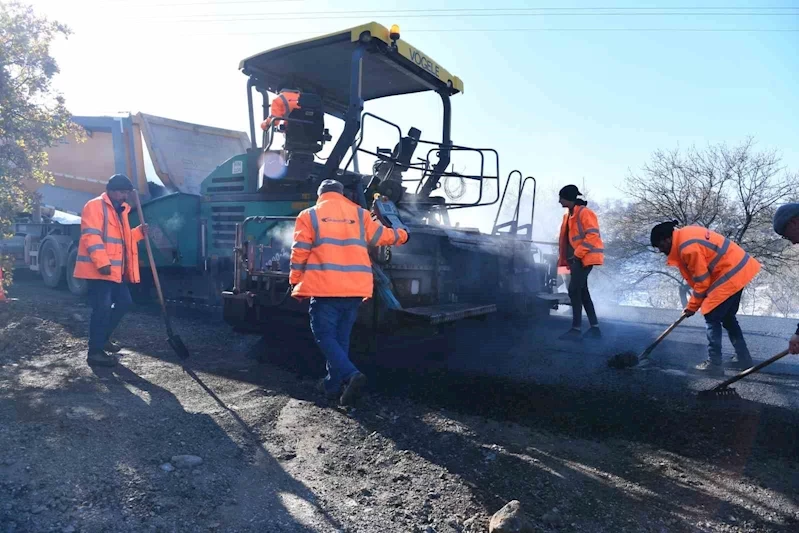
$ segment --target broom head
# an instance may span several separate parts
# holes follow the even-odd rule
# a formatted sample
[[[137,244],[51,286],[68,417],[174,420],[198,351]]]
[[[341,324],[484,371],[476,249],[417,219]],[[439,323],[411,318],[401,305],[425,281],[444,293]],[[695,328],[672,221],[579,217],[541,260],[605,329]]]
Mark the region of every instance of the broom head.
[[[721,388],[715,388],[707,390],[699,391],[698,398],[704,400],[731,400],[738,399],[739,395],[734,388],[726,387]]]

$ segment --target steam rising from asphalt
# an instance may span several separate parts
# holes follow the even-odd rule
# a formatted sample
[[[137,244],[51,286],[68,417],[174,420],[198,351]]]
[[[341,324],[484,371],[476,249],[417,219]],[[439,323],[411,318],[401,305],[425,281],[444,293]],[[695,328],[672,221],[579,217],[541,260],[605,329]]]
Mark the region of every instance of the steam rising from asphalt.
[[[277,261],[280,265],[281,270],[287,271],[289,267],[291,248],[294,237],[294,222],[278,222],[275,227],[270,228],[268,234],[270,238],[273,255],[267,260],[272,261]]]
[[[177,233],[182,229],[185,224],[185,217],[181,214],[176,212],[168,219],[162,223],[162,226],[167,232],[172,234]]]

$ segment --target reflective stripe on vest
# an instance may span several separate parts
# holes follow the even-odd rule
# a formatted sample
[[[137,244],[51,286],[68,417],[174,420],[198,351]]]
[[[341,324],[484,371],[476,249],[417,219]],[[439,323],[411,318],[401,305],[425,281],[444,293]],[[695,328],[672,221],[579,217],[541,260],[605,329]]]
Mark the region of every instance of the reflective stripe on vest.
[[[693,291],[694,296],[698,298],[705,298],[715,289],[732,278],[736,274],[743,269],[750,259],[749,253],[745,253],[745,254],[741,261],[734,267],[714,282],[713,282],[705,293],[698,293]]]
[[[107,243],[108,223],[108,214],[107,205],[103,199],[101,199],[103,210],[103,217],[104,219],[103,224],[102,239],[104,243]]]
[[[694,244],[698,244],[714,251],[717,255],[708,265],[708,271],[698,276],[692,278],[694,282],[699,282],[703,281],[711,276],[713,271],[721,259],[727,252],[730,246],[731,241],[727,237],[720,248],[716,245],[706,240],[698,239],[691,239],[681,244],[678,251],[682,252],[687,246]],[[687,265],[683,260],[686,271],[688,270]],[[705,296],[696,296],[700,298]]]
[[[310,245],[306,243],[294,243],[293,247],[305,249],[309,249],[326,244],[337,246],[351,246],[355,245],[365,247],[367,246],[365,235],[364,210],[358,209],[358,221],[360,228],[360,236],[356,239],[341,239],[329,237],[320,237],[318,216],[313,208],[310,212],[310,216],[314,234],[314,240]]]
[[[589,250],[589,253],[603,253],[605,249],[601,248],[597,248],[590,244],[590,243],[585,242],[581,244]]]
[[[319,238],[319,227],[318,218],[314,209],[310,209],[310,216],[314,233],[313,244],[315,246],[317,241]]]
[[[77,256],[76,261],[79,262],[92,262],[91,258],[88,256]],[[123,265],[123,261],[119,260],[111,260],[111,266],[117,266],[121,267]]]
[[[345,246],[358,246],[367,247],[365,236],[366,229],[364,219],[364,210],[358,208],[359,238],[342,239],[330,237],[321,237],[319,220],[315,209],[311,209],[309,212],[314,233],[314,238],[312,243],[294,242],[292,248],[311,250],[316,247],[322,245]],[[290,269],[303,271],[307,270],[324,271],[353,272],[371,272],[371,266],[355,265],[341,265],[333,263],[323,263],[319,264],[291,264]],[[382,227],[381,230],[377,235],[377,239],[382,231]],[[376,237],[371,240],[376,243]]]
[[[572,237],[573,242],[583,238],[588,234],[600,234],[599,230],[597,229],[592,228],[584,231],[576,236]],[[581,228],[582,224],[580,223],[578,218],[578,232],[583,230],[581,230]]]
[[[120,244],[124,245],[124,240],[117,238],[108,236],[108,213],[107,204],[102,200],[103,212],[103,228],[102,233],[94,229],[88,229],[83,231],[82,233],[90,234],[94,234],[101,235],[102,239],[104,243],[109,243]],[[121,219],[120,220],[120,228],[122,228]]]
[[[384,228],[383,226],[380,226],[371,239],[369,244],[372,246],[376,246],[379,240],[382,235]]]
[[[124,259],[127,251],[124,245],[124,239],[121,239],[113,237],[108,237],[108,212],[107,205],[104,200],[101,199],[103,210],[103,228],[101,236],[104,244],[103,246],[108,243],[119,244],[123,246],[123,260],[119,261],[111,261],[111,266],[124,266]],[[120,218],[117,213],[120,230],[124,237],[124,227]],[[92,249],[88,249],[89,253],[91,253]],[[87,233],[90,231],[86,229]],[[94,233],[96,230],[92,230]]]
[[[372,273],[372,269],[371,266],[359,265],[343,265],[332,263],[322,263],[320,264],[291,264],[291,269],[302,271],[326,271],[349,272],[355,272]]]
[[[280,93],[282,94],[278,94],[278,98],[283,102],[285,111],[283,118],[288,118],[290,111],[290,106],[288,101],[284,94]]]
[[[576,220],[578,231],[578,235],[571,238],[572,243],[580,240],[584,240],[587,234],[596,234],[601,236],[599,229],[593,228],[585,230],[579,215],[582,209],[580,206],[580,210],[576,212],[574,216]],[[589,243],[583,241],[582,245],[586,247],[589,251],[589,253],[604,253],[604,249],[595,247]],[[568,221],[567,223],[567,232],[568,230]]]

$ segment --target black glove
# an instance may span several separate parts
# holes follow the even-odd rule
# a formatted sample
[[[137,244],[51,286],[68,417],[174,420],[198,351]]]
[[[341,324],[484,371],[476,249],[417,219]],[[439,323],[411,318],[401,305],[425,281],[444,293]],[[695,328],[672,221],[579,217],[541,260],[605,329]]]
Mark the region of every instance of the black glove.
[[[109,265],[99,268],[99,273],[102,275],[106,275],[106,276],[111,274],[111,267],[112,266]]]

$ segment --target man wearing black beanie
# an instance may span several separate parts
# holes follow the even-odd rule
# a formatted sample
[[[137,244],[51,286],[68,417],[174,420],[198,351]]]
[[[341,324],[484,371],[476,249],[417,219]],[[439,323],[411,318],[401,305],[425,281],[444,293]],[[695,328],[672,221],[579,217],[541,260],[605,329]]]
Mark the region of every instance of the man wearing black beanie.
[[[89,329],[88,364],[102,366],[114,366],[117,360],[106,352],[117,352],[122,348],[109,338],[132,303],[127,283],[140,283],[137,243],[147,236],[147,225],[141,225],[131,230],[128,217],[132,207],[127,203],[129,193],[134,190],[132,182],[125,175],[117,174],[109,179],[104,194],[87,202],[81,213],[81,234],[74,274],[75,278],[88,280],[88,294],[92,310]]]

